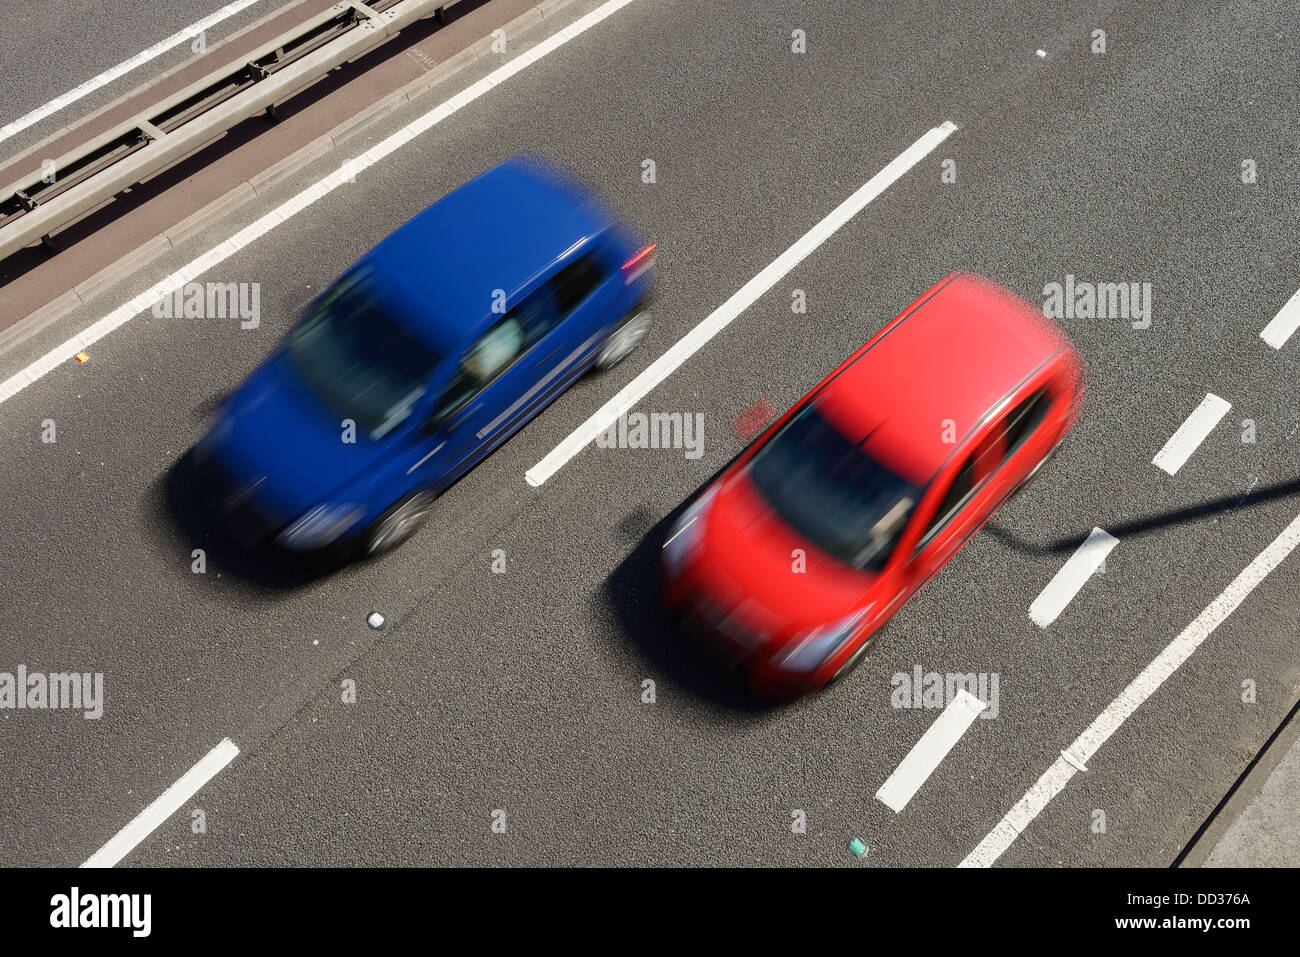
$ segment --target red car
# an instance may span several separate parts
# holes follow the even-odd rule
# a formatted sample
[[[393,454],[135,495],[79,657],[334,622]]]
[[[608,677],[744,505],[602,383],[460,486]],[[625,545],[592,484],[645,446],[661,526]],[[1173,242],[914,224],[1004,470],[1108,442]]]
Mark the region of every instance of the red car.
[[[773,424],[681,514],[662,548],[667,603],[727,661],[746,670],[750,689],[765,696],[790,697],[819,688],[857,664],[875,634],[1044,463],[1076,421],[1084,390],[1083,363],[1065,335],[1028,302],[988,279],[956,272],[932,287]]]

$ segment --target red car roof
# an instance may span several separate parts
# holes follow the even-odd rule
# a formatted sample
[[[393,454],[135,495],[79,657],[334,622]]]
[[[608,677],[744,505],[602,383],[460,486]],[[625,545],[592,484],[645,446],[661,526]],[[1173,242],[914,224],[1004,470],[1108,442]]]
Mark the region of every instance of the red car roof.
[[[834,374],[815,401],[821,413],[848,436],[864,443],[863,449],[913,483],[922,487],[935,475],[951,451],[998,401],[1067,343],[1062,333],[1028,302],[993,281],[969,274],[952,274],[901,318],[864,347],[838,374]],[[953,422],[950,430],[944,442],[947,420]]]

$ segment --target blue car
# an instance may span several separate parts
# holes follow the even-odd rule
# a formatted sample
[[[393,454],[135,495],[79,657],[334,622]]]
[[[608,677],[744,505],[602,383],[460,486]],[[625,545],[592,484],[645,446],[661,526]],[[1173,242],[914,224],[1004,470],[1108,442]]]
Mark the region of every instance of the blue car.
[[[655,247],[643,243],[584,188],[538,158],[524,155],[492,168],[427,208],[380,242],[307,307],[303,316],[283,342],[219,408],[209,431],[194,448],[194,460],[216,484],[221,509],[236,536],[249,544],[268,542],[296,551],[336,548],[374,554],[408,539],[426,516],[437,496],[514,433],[586,371],[608,369],[628,354],[644,336],[651,320],[641,307],[651,283]]]

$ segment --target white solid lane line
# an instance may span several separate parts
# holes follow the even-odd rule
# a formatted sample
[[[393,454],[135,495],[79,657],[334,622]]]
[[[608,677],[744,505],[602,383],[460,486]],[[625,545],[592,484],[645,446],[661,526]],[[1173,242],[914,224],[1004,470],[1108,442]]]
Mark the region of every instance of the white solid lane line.
[[[162,823],[191,798],[210,780],[225,767],[241,752],[229,739],[223,739],[220,743],[81,866],[85,868],[112,868]]]
[[[540,486],[594,439],[681,365],[842,226],[944,141],[957,127],[949,120],[927,132],[863,185],[656,360],[526,473],[525,478],[531,486]]]
[[[609,0],[604,4],[522,54],[509,61],[449,100],[439,105],[357,157],[342,164],[339,170],[328,175],[110,313],[79,334],[64,342],[0,384],[0,403],[4,402],[49,372],[152,306],[155,302],[203,274],[342,185],[352,182],[355,176],[439,123],[498,84],[571,40],[634,0]]]
[[[1221,594],[1150,663],[1048,769],[1038,781],[985,838],[961,863],[962,867],[990,867],[1070,780],[1138,707],[1160,687],[1203,642],[1300,543],[1300,518],[1299,514],[1233,581]]]
[[[1273,348],[1280,350],[1293,333],[1300,327],[1300,291],[1297,291],[1260,333],[1260,337]]]
[[[1102,564],[1109,553],[1118,543],[1118,539],[1101,529],[1094,527],[1091,533],[1067,561],[1030,606],[1029,615],[1036,624],[1045,628],[1055,620],[1088,580]]]
[[[876,793],[875,797],[897,813],[903,809],[987,705],[962,688]]]
[[[49,102],[0,128],[0,142],[5,140],[162,54],[173,47],[196,37],[208,29],[251,6],[261,0],[235,0],[209,16],[183,29]]]
[[[1231,408],[1231,403],[1213,394],[1207,394],[1205,398],[1170,438],[1152,460],[1153,464],[1171,475],[1175,475],[1209,434],[1218,424]]]

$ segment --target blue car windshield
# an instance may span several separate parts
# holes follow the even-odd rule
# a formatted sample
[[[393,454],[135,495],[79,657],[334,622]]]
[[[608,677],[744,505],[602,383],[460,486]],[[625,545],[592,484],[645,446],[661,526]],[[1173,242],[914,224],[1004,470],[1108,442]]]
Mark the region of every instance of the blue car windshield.
[[[762,496],[786,523],[822,550],[858,569],[880,570],[892,553],[922,493],[919,488],[897,475],[830,424],[810,402],[752,457],[748,473]]]
[[[342,416],[355,419],[375,440],[385,436],[408,418],[425,391],[430,376],[441,356],[406,332],[379,307],[370,292],[376,280],[366,271],[356,271],[341,278],[319,301],[289,339],[287,350],[312,391]]]

